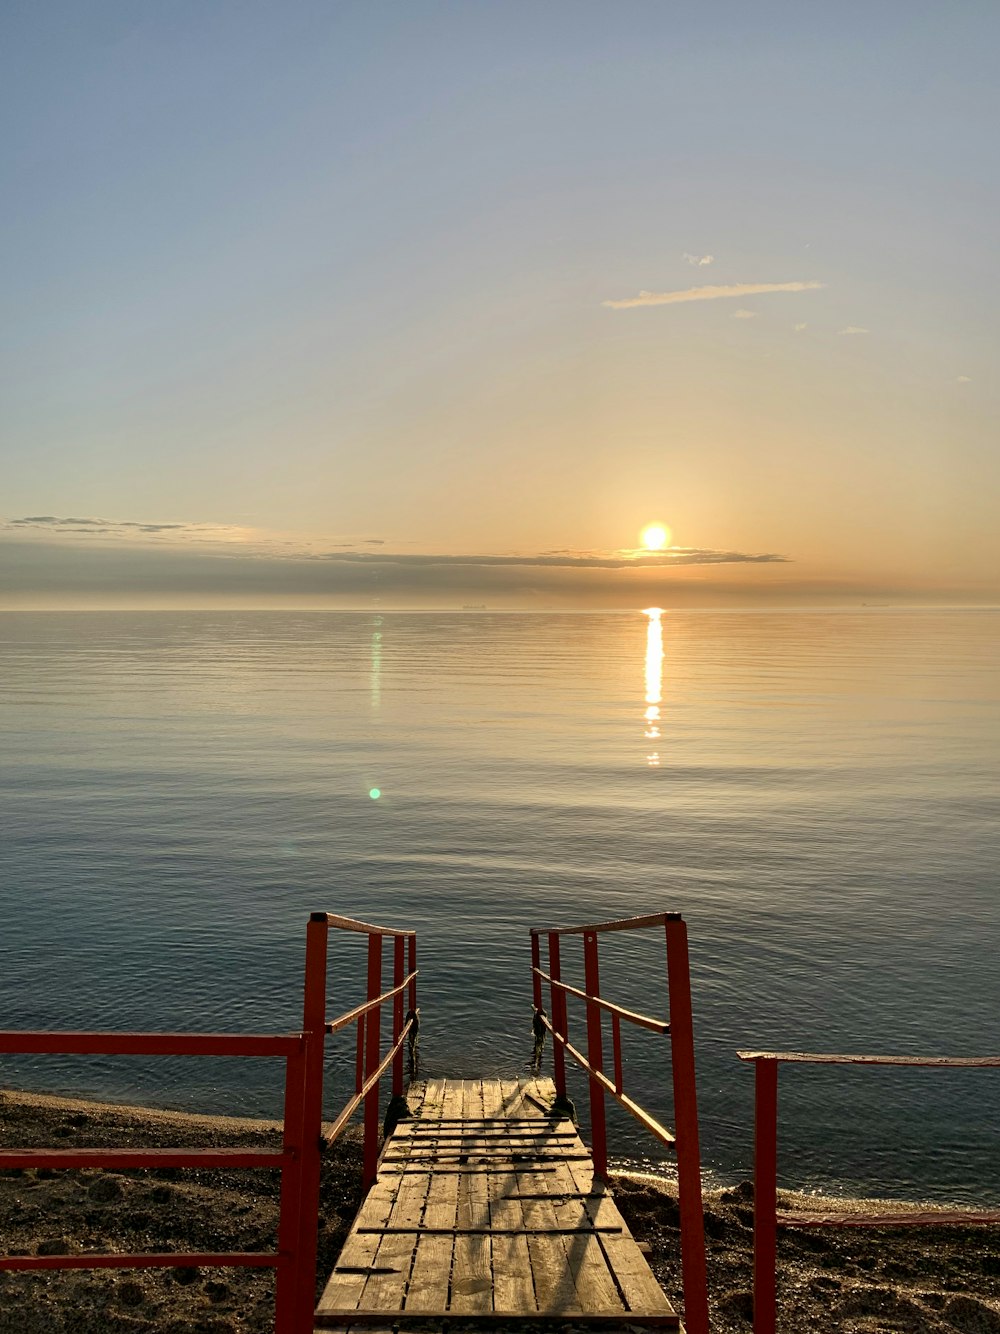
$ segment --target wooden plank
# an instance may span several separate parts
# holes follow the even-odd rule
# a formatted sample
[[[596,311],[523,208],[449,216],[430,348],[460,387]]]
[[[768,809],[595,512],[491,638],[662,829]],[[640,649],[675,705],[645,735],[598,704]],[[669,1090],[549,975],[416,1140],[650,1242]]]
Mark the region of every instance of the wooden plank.
[[[594,1232],[578,1230],[574,1233],[563,1231],[561,1237],[568,1265],[576,1287],[581,1309],[593,1312],[623,1312],[624,1306],[615,1278],[610,1270],[607,1254]],[[561,1185],[566,1192],[566,1198],[555,1198],[552,1203],[557,1223],[563,1229],[579,1229],[584,1221],[592,1229],[598,1226],[614,1228],[617,1236],[621,1236],[623,1224],[596,1224],[590,1216],[587,1203],[569,1197],[576,1194],[576,1184],[568,1167],[549,1182],[554,1196]]]
[[[502,1141],[485,1142],[470,1140],[463,1144],[446,1144],[438,1146],[416,1143],[390,1145],[384,1161],[415,1161],[454,1160],[473,1153],[479,1156],[497,1156],[532,1161],[540,1158],[591,1157],[579,1142],[539,1140],[536,1145]]]
[[[358,1226],[378,1227],[389,1221],[395,1195],[395,1183],[378,1180],[363,1203],[320,1299],[318,1312],[330,1309],[342,1310],[356,1308],[363,1293],[378,1250],[379,1238],[377,1234],[360,1234],[352,1229]]]
[[[525,1178],[530,1193],[536,1194],[538,1198],[520,1201],[525,1225],[540,1229],[538,1233],[527,1238],[527,1244],[538,1312],[550,1314],[573,1314],[582,1310],[561,1238],[551,1232],[558,1224],[551,1196],[546,1197],[537,1176],[532,1175]]]
[[[488,1232],[457,1234],[454,1241],[450,1309],[460,1312],[489,1311],[493,1309],[493,1285],[491,1263],[492,1246]],[[457,1221],[458,1228],[489,1228],[488,1187],[486,1177],[480,1173],[472,1173],[459,1178]],[[463,1087],[463,1113],[471,1116],[482,1115],[483,1103],[481,1084],[477,1081],[465,1081]]]
[[[949,1225],[968,1226],[1000,1224],[1000,1211],[929,1209],[861,1212],[778,1211],[777,1218],[779,1225],[797,1227],[873,1227]]]
[[[595,1224],[610,1225],[622,1223],[623,1234],[600,1234],[598,1242],[606,1255],[609,1271],[613,1274],[630,1319],[634,1315],[672,1312],[672,1308],[612,1200],[609,1188],[602,1181],[595,1180],[592,1166],[576,1163],[567,1166],[578,1190],[590,1192],[585,1202],[588,1213]]]
[[[359,1308],[392,1311],[402,1309],[407,1285],[417,1244],[417,1235],[411,1231],[382,1231],[371,1274],[358,1303]],[[429,1174],[413,1174],[403,1179],[396,1192],[388,1224],[400,1228],[411,1228],[422,1221],[430,1180]]]
[[[364,1330],[365,1334],[374,1334],[373,1326],[377,1327],[379,1334],[395,1334],[397,1328],[404,1329],[410,1324],[416,1325],[421,1334],[428,1334],[428,1330],[442,1330],[447,1334],[466,1334],[466,1329],[480,1326],[509,1331],[513,1322],[509,1313],[492,1311],[457,1314],[449,1310],[430,1312],[404,1311],[393,1313],[390,1324],[384,1324],[387,1318],[384,1312],[346,1311],[331,1310],[315,1316],[316,1330]],[[591,1326],[616,1334],[633,1326],[677,1330],[682,1328],[679,1315],[674,1312],[631,1314],[617,1317],[602,1313],[573,1313],[572,1325]],[[538,1312],[530,1319],[541,1326],[551,1322],[553,1334],[566,1334],[566,1320],[563,1315]]]
[[[492,1174],[487,1178],[490,1226],[493,1233],[492,1256],[494,1310],[519,1314],[535,1314],[537,1309],[527,1236],[517,1231],[525,1227],[520,1198],[521,1177],[513,1172],[508,1174]],[[483,1081],[483,1099],[484,1115],[502,1112],[504,1096],[499,1078]]]
[[[425,1234],[418,1238],[406,1299],[406,1312],[423,1311],[440,1311],[448,1308],[454,1239],[452,1234]],[[455,1174],[436,1174],[431,1175],[424,1215],[424,1223],[427,1228],[446,1229],[454,1227],[456,1221],[459,1180]]]

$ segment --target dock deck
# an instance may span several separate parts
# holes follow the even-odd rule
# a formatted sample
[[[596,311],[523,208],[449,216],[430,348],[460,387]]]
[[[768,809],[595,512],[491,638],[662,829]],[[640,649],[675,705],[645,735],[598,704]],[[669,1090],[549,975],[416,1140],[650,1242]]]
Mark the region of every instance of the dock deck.
[[[592,1159],[571,1121],[550,1114],[556,1090],[549,1079],[430,1080],[410,1092],[411,1119],[402,1121],[384,1145],[377,1178],[357,1216],[315,1313],[316,1331],[440,1330],[452,1333],[463,1326],[493,1328],[511,1322],[583,1324],[599,1328],[631,1326],[683,1329],[601,1179],[595,1179]]]

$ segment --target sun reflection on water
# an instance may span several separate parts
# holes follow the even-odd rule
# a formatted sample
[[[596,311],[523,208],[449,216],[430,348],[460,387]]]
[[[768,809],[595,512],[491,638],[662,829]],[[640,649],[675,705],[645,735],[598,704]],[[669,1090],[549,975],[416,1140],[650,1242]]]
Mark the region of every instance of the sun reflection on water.
[[[648,618],[645,664],[645,702],[647,706],[644,713],[645,724],[644,737],[654,743],[660,739],[660,706],[662,698],[662,665],[664,656],[661,619],[662,608],[648,608],[643,612]],[[646,756],[649,767],[660,767],[660,757],[657,749]]]

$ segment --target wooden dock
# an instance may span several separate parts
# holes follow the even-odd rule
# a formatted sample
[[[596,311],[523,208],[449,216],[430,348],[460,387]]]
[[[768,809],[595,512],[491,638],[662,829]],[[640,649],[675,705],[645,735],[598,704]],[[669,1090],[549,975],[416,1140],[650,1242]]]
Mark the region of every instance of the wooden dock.
[[[602,1181],[595,1179],[592,1159],[571,1121],[551,1115],[555,1086],[547,1079],[431,1080],[410,1090],[411,1119],[402,1121],[384,1145],[377,1179],[358,1214],[316,1310],[315,1330],[395,1331],[438,1330],[453,1334],[463,1328],[566,1323],[601,1328],[648,1327],[683,1329]]]

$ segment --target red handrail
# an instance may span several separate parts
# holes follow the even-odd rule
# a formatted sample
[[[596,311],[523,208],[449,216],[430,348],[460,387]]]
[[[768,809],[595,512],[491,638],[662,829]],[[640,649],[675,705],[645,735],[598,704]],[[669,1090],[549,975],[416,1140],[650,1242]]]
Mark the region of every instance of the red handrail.
[[[0,1270],[178,1267],[271,1267],[276,1269],[276,1334],[298,1334],[305,1328],[294,1324],[295,1294],[302,1279],[299,1222],[303,1175],[301,1099],[307,1044],[303,1034],[269,1035],[200,1034],[112,1032],[0,1032],[0,1050],[5,1053],[233,1056],[283,1056],[286,1062],[284,1130],[281,1151],[209,1148],[155,1149],[13,1149],[0,1151],[0,1169],[39,1167],[68,1169],[91,1168],[145,1169],[156,1168],[279,1168],[281,1172],[281,1215],[276,1252],[121,1253],[49,1256],[0,1256]]]
[[[380,1079],[415,1026],[414,1018],[399,1024],[401,988],[407,988],[410,1012],[416,1015],[416,932],[369,924],[330,913],[312,913],[307,926],[303,1029],[308,1044],[302,1095],[303,1188],[298,1202],[301,1285],[297,1294],[295,1334],[305,1334],[313,1329],[321,1152],[341,1135],[357,1108],[364,1102],[363,1185],[367,1189],[375,1179],[378,1153]],[[368,936],[367,998],[363,1004],[329,1021],[326,1014],[329,934],[330,928]],[[325,1036],[352,1022],[358,1023],[356,1089],[327,1132],[323,1133],[323,1077]],[[410,971],[406,977],[396,976],[396,985],[383,993],[381,989],[382,942],[385,937],[407,942]],[[388,1056],[380,1061],[380,1020],[382,1004],[393,1000],[393,1042]],[[400,1061],[397,1080],[394,1068],[393,1094],[402,1094],[402,1065]]]
[[[402,1045],[416,1026],[416,933],[375,926],[331,914],[315,913],[309,920],[307,931],[303,1026],[301,1033],[272,1035],[105,1032],[0,1032],[0,1053],[284,1057],[286,1064],[282,1148],[280,1152],[243,1149],[0,1149],[0,1169],[33,1167],[78,1168],[277,1168],[282,1171],[277,1251],[272,1252],[122,1253],[53,1256],[0,1256],[0,1270],[222,1266],[275,1268],[275,1334],[312,1334],[316,1276],[317,1227],[321,1150],[337,1138],[363,1099],[366,1103],[364,1166],[366,1186],[374,1176],[378,1147],[379,1080],[392,1063],[394,1094],[403,1090]],[[326,1016],[326,975],[329,928],[369,935],[368,997],[364,1003],[328,1022]],[[352,1022],[358,1023],[359,1049],[364,1055],[356,1091],[325,1136],[321,1134],[325,1036]],[[386,1058],[379,1059],[379,1020],[382,1004],[393,1001],[393,1044]],[[394,939],[394,987],[380,992],[382,938]],[[402,1005],[405,992],[411,1015],[404,1017]]]
[[[597,1176],[607,1179],[605,1093],[609,1094],[651,1133],[677,1153],[685,1325],[690,1334],[708,1334],[707,1286],[687,932],[680,913],[661,913],[595,924],[531,931],[532,985],[536,1020],[553,1036],[553,1077],[558,1098],[566,1099],[565,1058],[567,1054],[587,1072],[590,1094],[592,1152]],[[600,934],[661,926],[665,934],[669,1021],[650,1017],[613,1003],[600,995],[599,942]],[[625,1093],[621,1040],[622,1021],[670,1038],[676,1133],[670,1131]],[[583,936],[584,989],[572,986],[561,980],[560,941],[567,936]],[[568,1040],[567,997],[583,1000],[586,1010],[587,1056]],[[604,1069],[603,1015],[611,1016],[613,1079]],[[543,982],[549,985],[551,1019],[543,1010]],[[542,969],[541,940],[545,939],[548,968]]]
[[[776,1267],[777,1225],[804,1227],[840,1227],[1000,1223],[1000,1211],[976,1210],[934,1211],[927,1209],[876,1212],[853,1209],[850,1214],[831,1211],[814,1211],[796,1214],[777,1210],[777,1110],[778,1068],[780,1063],[899,1066],[934,1068],[1000,1068],[1000,1057],[932,1057],[740,1051],[738,1057],[755,1066],[754,1229],[754,1273],[753,1290],[754,1334],[776,1334]]]

